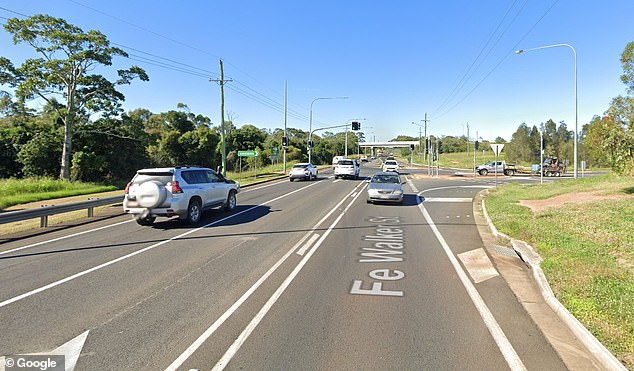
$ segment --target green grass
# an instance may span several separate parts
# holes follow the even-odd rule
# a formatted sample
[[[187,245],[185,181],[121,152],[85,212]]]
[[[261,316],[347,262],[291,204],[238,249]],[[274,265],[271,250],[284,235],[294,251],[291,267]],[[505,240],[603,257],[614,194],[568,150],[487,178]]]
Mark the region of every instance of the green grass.
[[[613,175],[556,182],[551,184],[523,186],[516,184],[509,184],[491,191],[485,202],[492,221],[500,231],[534,246],[544,260],[542,267],[555,294],[561,303],[593,333],[599,340],[630,368],[634,367],[634,287],[634,206],[632,197],[561,205],[534,214],[529,208],[519,205],[518,200],[545,199],[567,193],[597,192],[603,195],[631,195],[634,191],[634,180],[630,178],[618,178]]]
[[[226,177],[237,181],[242,185],[247,185],[257,183],[276,178],[281,178],[287,175],[293,165],[298,161],[291,162],[287,162],[286,169],[286,175],[284,173],[284,168],[283,163],[281,160],[279,164],[275,164],[256,168],[258,169],[253,169],[243,170],[242,172],[236,171],[227,171]]]
[[[472,170],[474,167],[474,160],[473,152],[465,153],[467,152],[459,152],[455,153],[443,153],[439,154],[439,166],[445,168],[467,169]],[[484,155],[480,149],[476,154],[476,166],[495,160],[495,154],[491,151],[485,151]],[[424,157],[416,154],[414,156],[414,163],[427,166],[427,162]],[[498,159],[500,160],[505,160],[505,156],[503,152]],[[403,157],[404,162],[409,161],[409,157],[405,158]],[[434,166],[435,162],[433,162]]]
[[[116,186],[110,186],[91,183],[75,182],[71,182],[46,178],[31,178],[27,179],[0,179],[0,189],[2,189],[0,196],[0,209],[20,204],[58,198],[110,191],[118,189]]]

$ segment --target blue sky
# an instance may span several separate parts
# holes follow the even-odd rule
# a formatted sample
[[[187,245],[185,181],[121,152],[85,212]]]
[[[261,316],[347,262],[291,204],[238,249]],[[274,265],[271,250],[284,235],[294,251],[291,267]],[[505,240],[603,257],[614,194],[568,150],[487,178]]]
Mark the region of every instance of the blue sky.
[[[198,1],[190,2],[140,1],[32,0],[12,1],[0,0],[0,22],[5,23],[6,18],[43,13],[62,18],[84,30],[97,29],[130,54],[132,60],[117,58],[114,66],[121,68],[134,64],[144,67],[151,80],[120,88],[126,97],[124,109],[147,108],[156,113],[176,108],[177,103],[186,103],[193,113],[208,115],[214,123],[220,122],[219,85],[208,80],[219,78],[219,59],[223,59],[226,80],[226,111],[238,127],[248,123],[263,128],[281,128],[284,124],[284,83],[288,83],[288,126],[308,131],[310,106],[315,98],[345,96],[349,99],[318,100],[313,103],[313,128],[338,125],[363,117],[362,130],[369,140],[388,140],[400,135],[417,136],[425,114],[428,133],[436,135],[466,135],[468,124],[471,136],[492,140],[501,135],[508,140],[520,124],[537,125],[550,119],[574,127],[574,61],[571,49],[562,47],[515,54],[514,50],[563,43],[571,44],[577,50],[579,128],[607,109],[611,99],[626,92],[619,78],[622,72],[619,58],[627,43],[634,40],[631,17],[634,12],[634,1],[537,0],[355,1],[330,0],[314,1]],[[13,45],[9,33],[0,31],[1,54],[18,64],[26,57],[35,56],[28,46]],[[162,62],[173,67],[159,67]]]

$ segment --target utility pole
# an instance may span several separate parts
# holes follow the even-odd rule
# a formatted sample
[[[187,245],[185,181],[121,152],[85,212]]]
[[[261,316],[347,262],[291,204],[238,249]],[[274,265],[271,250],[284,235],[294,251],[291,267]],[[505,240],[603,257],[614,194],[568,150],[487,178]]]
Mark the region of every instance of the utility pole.
[[[221,98],[221,140],[222,162],[222,172],[223,176],[226,176],[226,144],[225,131],[224,108],[224,83],[234,81],[232,80],[225,80],[224,77],[223,66],[223,62],[220,58],[220,79],[212,80],[209,81],[218,82],[220,86]]]
[[[476,143],[478,140],[478,131],[476,131],[476,136],[474,142],[474,148],[473,159],[474,175],[475,177],[476,171],[475,173],[476,163],[476,151],[477,153]]]
[[[421,121],[425,122],[424,123],[424,128],[425,146],[425,158],[427,159],[429,154],[428,147],[427,128],[427,122],[431,120],[428,120],[427,117],[427,113],[425,113],[425,119]]]
[[[469,156],[469,140],[470,136],[469,131],[469,125],[468,121],[466,125],[467,129],[467,141],[466,139],[467,145],[467,156]]]
[[[283,136],[286,137],[287,135],[287,81],[285,81],[284,96],[284,131]],[[283,145],[283,174],[286,174],[287,161],[286,154],[286,147],[287,146]]]

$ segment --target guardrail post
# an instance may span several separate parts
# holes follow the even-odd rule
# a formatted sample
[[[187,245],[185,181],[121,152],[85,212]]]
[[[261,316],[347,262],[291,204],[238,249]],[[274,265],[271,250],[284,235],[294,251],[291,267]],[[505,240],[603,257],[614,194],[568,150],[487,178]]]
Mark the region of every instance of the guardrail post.
[[[40,217],[40,227],[43,228],[47,227],[48,225],[48,215],[44,215]]]
[[[89,217],[89,218],[94,216],[94,207],[90,206],[88,206],[87,211],[87,217]],[[97,199],[99,198],[91,198],[91,197],[87,199],[90,201],[92,201]]]

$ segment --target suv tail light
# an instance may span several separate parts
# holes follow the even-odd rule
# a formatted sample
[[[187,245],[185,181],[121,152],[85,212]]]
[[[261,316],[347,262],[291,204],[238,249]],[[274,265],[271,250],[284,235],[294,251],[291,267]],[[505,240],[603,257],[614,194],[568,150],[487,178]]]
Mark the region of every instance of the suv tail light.
[[[129,194],[129,190],[132,185],[132,182],[131,182],[127,183],[127,184],[124,191],[125,194]]]
[[[183,191],[181,187],[179,185],[178,181],[174,181],[172,182],[171,193],[174,194],[179,193],[183,193]]]

